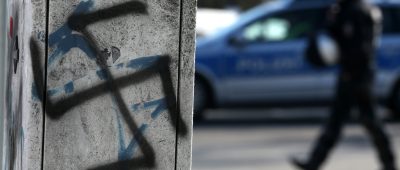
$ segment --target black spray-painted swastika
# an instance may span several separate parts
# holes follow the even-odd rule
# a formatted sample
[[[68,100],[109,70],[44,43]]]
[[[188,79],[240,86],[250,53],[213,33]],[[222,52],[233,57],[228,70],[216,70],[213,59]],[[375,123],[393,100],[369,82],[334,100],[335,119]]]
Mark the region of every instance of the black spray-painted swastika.
[[[89,25],[101,21],[119,17],[133,13],[142,14],[147,14],[147,8],[144,3],[137,1],[130,1],[108,8],[92,12],[82,13],[85,11],[79,11],[70,16],[67,21],[66,27],[72,31],[80,33],[78,39],[83,42],[85,47],[79,47],[79,45],[72,46],[68,49],[75,48],[79,48],[91,52],[92,56],[85,52],[90,57],[94,57],[98,66],[102,70],[102,74],[107,79],[102,83],[85,90],[77,92],[61,100],[54,102],[50,100],[50,95],[46,89],[46,72],[42,70],[43,64],[38,58],[41,54],[38,45],[32,37],[30,44],[32,61],[32,66],[34,78],[34,85],[38,98],[42,101],[45,112],[50,119],[59,119],[68,111],[84,102],[104,94],[110,94],[121,116],[131,132],[138,147],[143,153],[142,157],[124,160],[94,168],[95,169],[127,169],[145,167],[150,168],[156,166],[154,149],[150,145],[148,141],[141,132],[142,127],[138,127],[134,120],[128,107],[125,103],[120,92],[121,88],[140,83],[158,75],[161,79],[162,89],[165,96],[165,105],[170,117],[170,122],[173,127],[185,127],[176,131],[178,135],[186,135],[188,130],[179,114],[179,110],[171,76],[170,63],[170,56],[165,55],[159,56],[155,62],[148,66],[131,74],[122,77],[114,78],[101,51],[98,47],[97,43],[91,34],[86,28]],[[53,56],[49,56],[48,63],[53,62]],[[54,43],[50,40],[46,45]],[[92,1],[82,2],[85,3]]]

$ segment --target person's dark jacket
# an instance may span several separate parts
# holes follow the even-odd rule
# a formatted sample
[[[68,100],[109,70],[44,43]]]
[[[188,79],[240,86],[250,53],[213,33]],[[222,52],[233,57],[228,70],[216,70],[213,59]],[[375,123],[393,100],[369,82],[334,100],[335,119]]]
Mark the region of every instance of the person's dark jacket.
[[[380,33],[381,27],[381,11],[376,7],[361,0],[342,0],[331,7],[328,18],[328,30],[330,34],[337,42],[340,50],[340,56],[339,63],[341,67],[341,71],[354,77],[365,76],[365,75],[373,72],[375,63],[374,62],[376,43]]]

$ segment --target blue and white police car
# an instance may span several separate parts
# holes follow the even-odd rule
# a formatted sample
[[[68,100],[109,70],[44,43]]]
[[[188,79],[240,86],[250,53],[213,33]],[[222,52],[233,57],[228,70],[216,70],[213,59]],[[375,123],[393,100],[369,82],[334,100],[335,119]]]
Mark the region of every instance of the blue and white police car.
[[[322,27],[326,12],[334,0],[282,0],[275,2],[263,4],[241,15],[235,24],[217,34],[198,40],[196,52],[195,101],[195,117],[200,117],[203,110],[208,107],[233,106],[274,106],[311,105],[325,105],[331,102],[335,93],[336,76],[338,68],[334,66],[320,69],[314,67],[305,60],[304,53],[310,31]],[[400,16],[400,5],[399,1],[384,0],[374,1],[381,9],[384,18],[382,34],[376,56],[376,65],[377,69],[376,82],[374,89],[376,96],[387,103],[391,103],[391,108],[400,111]]]

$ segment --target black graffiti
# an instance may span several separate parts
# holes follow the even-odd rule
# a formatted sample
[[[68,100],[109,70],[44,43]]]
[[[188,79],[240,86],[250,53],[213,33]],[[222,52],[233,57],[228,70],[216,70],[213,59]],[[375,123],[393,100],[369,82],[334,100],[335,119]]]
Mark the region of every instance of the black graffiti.
[[[19,45],[18,36],[15,36],[14,51],[17,53],[13,56],[14,66],[13,64],[14,70],[14,74],[18,73],[17,72],[17,70],[18,66],[17,68],[20,58],[20,54]]]
[[[11,23],[9,32],[10,42],[8,45],[8,55],[10,59],[6,64],[8,65],[6,79],[7,82],[6,87],[6,96],[8,97],[5,101],[5,109],[6,111],[4,117],[6,121],[5,131],[7,136],[5,136],[6,140],[4,143],[6,147],[4,148],[5,156],[5,161],[4,169],[14,169],[18,168],[18,159],[22,153],[22,137],[21,132],[23,131],[22,124],[23,96],[23,85],[24,81],[21,70],[17,68],[20,61],[20,46],[18,35],[20,17],[17,11],[20,7],[19,3],[13,3],[11,6],[11,16],[10,21]],[[16,82],[14,82],[14,76],[17,77]],[[5,39],[7,37],[1,37]],[[19,84],[13,84],[17,82]],[[15,91],[14,89],[19,89]]]
[[[171,125],[176,128],[177,134],[183,136],[187,135],[188,131],[187,127],[179,115],[179,110],[171,76],[170,64],[171,62],[170,56],[166,55],[162,56],[152,65],[146,68],[126,76],[114,78],[107,66],[106,58],[99,48],[97,43],[91,34],[85,27],[96,22],[102,21],[134,13],[147,14],[147,8],[144,3],[137,1],[130,1],[110,8],[84,14],[77,14],[69,17],[67,23],[73,30],[81,33],[89,44],[91,49],[96,52],[96,63],[105,73],[107,80],[103,83],[92,87],[86,90],[74,93],[73,95],[56,102],[51,101],[49,94],[46,93],[45,74],[42,68],[43,66],[41,62],[37,57],[41,56],[39,47],[33,37],[30,42],[31,55],[32,59],[32,66],[35,86],[39,97],[44,104],[45,112],[50,119],[59,119],[68,111],[84,102],[104,94],[110,94],[116,102],[120,113],[137,141],[143,156],[129,160],[121,161],[97,167],[92,169],[124,169],[144,167],[155,167],[155,152],[147,140],[140,131],[123,99],[119,89],[135,84],[137,84],[155,76],[160,76],[163,92],[166,98],[166,102],[170,118]]]

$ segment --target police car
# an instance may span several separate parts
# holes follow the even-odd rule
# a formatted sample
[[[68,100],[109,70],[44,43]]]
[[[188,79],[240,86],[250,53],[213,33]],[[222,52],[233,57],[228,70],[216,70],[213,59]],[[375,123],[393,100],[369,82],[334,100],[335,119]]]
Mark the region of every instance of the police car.
[[[267,3],[259,6],[241,15],[233,25],[217,34],[201,39],[197,41],[195,84],[195,104],[194,109],[195,117],[200,118],[203,110],[208,107],[233,106],[266,106],[327,105],[332,101],[334,94],[338,67],[334,66],[325,68],[315,68],[305,60],[304,51],[307,44],[307,36],[311,31],[322,27],[326,12],[334,0],[283,0]],[[382,34],[376,54],[376,83],[374,89],[376,96],[396,111],[400,111],[400,21],[400,5],[399,1],[384,0],[378,1],[373,2],[380,7],[384,18]]]

